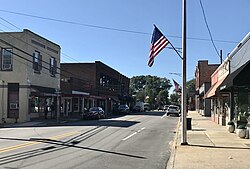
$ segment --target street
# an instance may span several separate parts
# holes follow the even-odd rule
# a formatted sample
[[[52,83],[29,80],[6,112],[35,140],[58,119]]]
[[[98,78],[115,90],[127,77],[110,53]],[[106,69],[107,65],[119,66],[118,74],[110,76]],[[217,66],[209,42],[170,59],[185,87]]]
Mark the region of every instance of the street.
[[[133,169],[137,168],[150,169],[165,169],[167,161],[170,155],[170,144],[175,135],[178,117],[169,117],[164,115],[164,111],[160,112],[152,111],[153,112],[134,113],[133,114],[106,119],[85,121],[79,121],[58,126],[23,127],[3,128],[0,129],[0,168],[25,169],[84,169],[105,169]]]

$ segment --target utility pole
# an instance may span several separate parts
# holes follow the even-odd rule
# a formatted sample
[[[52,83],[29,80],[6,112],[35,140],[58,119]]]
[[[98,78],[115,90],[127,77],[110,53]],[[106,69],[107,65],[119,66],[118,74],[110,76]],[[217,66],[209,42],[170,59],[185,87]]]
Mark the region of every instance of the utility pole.
[[[60,113],[60,102],[59,97],[61,92],[60,92],[58,88],[55,93],[56,93],[57,98],[57,102],[56,106],[57,104],[56,115],[57,123],[59,123]]]
[[[187,109],[186,102],[186,0],[182,0],[182,67],[183,65],[182,70],[182,132],[181,145],[187,145],[187,119],[186,114],[187,116],[186,109]]]

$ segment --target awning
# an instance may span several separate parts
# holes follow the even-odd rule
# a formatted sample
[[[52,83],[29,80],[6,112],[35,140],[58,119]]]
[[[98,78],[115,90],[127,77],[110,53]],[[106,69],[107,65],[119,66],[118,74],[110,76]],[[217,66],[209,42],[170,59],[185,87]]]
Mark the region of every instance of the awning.
[[[227,76],[227,77],[219,87],[220,92],[222,90],[224,90],[230,88],[228,87],[237,86],[250,86],[250,80],[249,76],[250,68],[250,61],[247,62],[235,71]]]
[[[211,86],[210,88],[205,95],[204,98],[208,98],[212,97],[216,95],[216,91],[220,84],[223,84],[221,83],[225,80],[226,76],[224,77]]]
[[[45,96],[43,97],[50,96],[57,96],[55,92],[56,92],[56,89],[54,88],[43,87],[41,86],[32,85],[30,86],[31,88],[31,95],[36,96]]]

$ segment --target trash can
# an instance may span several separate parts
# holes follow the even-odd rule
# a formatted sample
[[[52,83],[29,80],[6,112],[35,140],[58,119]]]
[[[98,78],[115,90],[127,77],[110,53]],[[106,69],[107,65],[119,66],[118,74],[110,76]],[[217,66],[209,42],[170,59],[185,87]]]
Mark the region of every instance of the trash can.
[[[192,118],[190,117],[185,118],[187,119],[187,130],[192,130],[192,123],[191,125]]]

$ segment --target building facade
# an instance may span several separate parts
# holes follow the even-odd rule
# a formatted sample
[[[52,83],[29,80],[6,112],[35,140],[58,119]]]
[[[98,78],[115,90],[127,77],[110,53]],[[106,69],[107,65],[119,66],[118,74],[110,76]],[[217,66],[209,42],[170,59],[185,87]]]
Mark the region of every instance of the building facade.
[[[0,92],[1,114],[0,112],[1,123],[23,122],[28,121],[33,118],[43,117],[45,104],[48,105],[55,101],[55,92],[60,89],[60,63],[60,46],[26,29],[21,32],[10,32],[0,33],[0,46],[1,50],[0,61],[1,62],[0,69]]]
[[[224,81],[218,86],[217,90],[221,93],[225,95],[227,94],[228,106],[230,110],[228,114],[227,122],[228,121],[234,120],[237,125],[242,124],[246,124],[249,119],[250,113],[250,80],[249,76],[250,70],[250,31],[228,56],[228,59],[230,63],[229,73],[230,73]]]
[[[211,83],[211,74],[218,68],[219,64],[208,64],[208,61],[206,60],[200,60],[197,65],[196,68],[195,74],[196,82],[196,94],[195,99],[196,111],[197,111],[202,115],[206,116],[210,116],[211,115],[210,104],[210,100],[204,98],[205,93],[207,92],[210,87]]]
[[[130,79],[110,67],[99,61],[92,63],[61,63],[61,80],[62,102],[62,108],[64,112],[64,116],[76,115],[91,107],[98,106],[103,108],[108,115],[112,112],[114,104],[122,102],[126,103],[129,97],[129,87]]]

